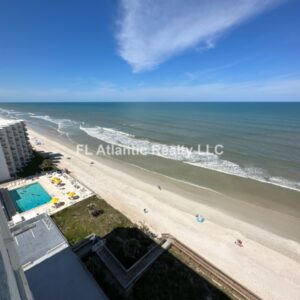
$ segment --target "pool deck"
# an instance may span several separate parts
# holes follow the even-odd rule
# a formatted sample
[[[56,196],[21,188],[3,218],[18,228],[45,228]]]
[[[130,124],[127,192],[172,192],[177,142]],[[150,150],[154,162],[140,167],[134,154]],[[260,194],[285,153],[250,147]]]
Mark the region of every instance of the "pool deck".
[[[71,176],[65,173],[60,174],[56,172],[52,172],[36,177],[16,180],[0,185],[1,188],[5,188],[9,190],[12,190],[23,187],[30,184],[38,182],[46,191],[51,197],[58,197],[60,202],[64,204],[57,208],[53,203],[49,202],[45,204],[24,212],[18,213],[12,217],[12,223],[16,223],[22,220],[27,220],[32,218],[38,215],[46,213],[48,215],[54,214],[63,209],[86,199],[95,194],[87,188],[82,184],[76,180]],[[51,180],[52,177],[59,177],[62,181],[62,185],[60,186],[52,183]],[[67,195],[68,192],[75,192],[78,197],[75,199],[69,199]]]

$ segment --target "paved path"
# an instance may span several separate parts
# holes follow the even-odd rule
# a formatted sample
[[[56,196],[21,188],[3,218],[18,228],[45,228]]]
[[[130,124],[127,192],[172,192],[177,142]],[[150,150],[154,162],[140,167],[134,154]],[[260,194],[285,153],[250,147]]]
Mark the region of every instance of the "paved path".
[[[140,277],[152,264],[161,254],[171,246],[171,241],[168,239],[161,244],[162,245],[157,245],[146,254],[138,261],[134,265],[128,269],[125,269],[119,261],[109,250],[104,243],[99,244],[98,248],[96,245],[95,249],[97,254],[103,262],[108,268],[121,285],[123,288],[127,289],[133,285]]]

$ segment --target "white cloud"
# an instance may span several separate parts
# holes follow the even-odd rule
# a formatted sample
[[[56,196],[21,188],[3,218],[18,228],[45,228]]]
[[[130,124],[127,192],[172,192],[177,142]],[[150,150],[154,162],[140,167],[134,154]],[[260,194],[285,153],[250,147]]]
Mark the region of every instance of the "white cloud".
[[[209,49],[214,47],[216,38],[223,34],[229,29],[282,1],[280,0],[122,0],[122,11],[118,30],[117,38],[119,45],[119,53],[122,58],[130,64],[135,72],[150,70],[156,67],[173,56],[193,47],[204,48]]]

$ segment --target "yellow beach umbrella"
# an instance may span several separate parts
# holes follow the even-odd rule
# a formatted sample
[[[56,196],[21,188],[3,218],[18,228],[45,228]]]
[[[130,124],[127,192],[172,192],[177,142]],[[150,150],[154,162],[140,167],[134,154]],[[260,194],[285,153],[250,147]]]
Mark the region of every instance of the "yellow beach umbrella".
[[[54,181],[58,180],[60,178],[54,177],[52,177],[51,180]]]
[[[56,184],[58,184],[62,183],[62,180],[58,178],[57,178],[54,180]]]
[[[72,198],[76,196],[76,193],[74,192],[68,192],[67,195],[69,198]]]
[[[59,198],[58,197],[54,197],[51,199],[51,203],[56,204],[59,202]]]

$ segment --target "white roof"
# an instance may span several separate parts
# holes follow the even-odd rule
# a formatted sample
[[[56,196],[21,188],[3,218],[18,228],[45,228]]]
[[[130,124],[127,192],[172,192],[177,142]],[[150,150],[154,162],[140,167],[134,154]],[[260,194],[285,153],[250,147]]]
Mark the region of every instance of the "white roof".
[[[14,223],[15,224],[16,224],[23,221],[22,217],[18,214],[17,214],[13,216],[12,219]]]
[[[6,127],[20,122],[22,122],[24,121],[19,119],[17,120],[8,119],[0,118],[0,119],[0,128]]]

